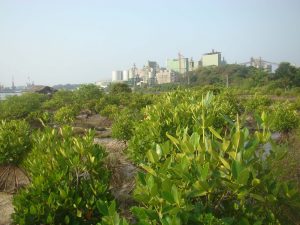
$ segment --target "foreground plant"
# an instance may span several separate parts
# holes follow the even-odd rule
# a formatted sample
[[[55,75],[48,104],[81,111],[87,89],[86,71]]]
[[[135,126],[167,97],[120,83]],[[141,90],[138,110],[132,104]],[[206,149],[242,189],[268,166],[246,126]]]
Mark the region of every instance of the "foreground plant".
[[[292,214],[297,215],[300,209],[300,196],[296,186],[290,182],[280,181],[272,168],[273,162],[281,160],[285,156],[285,151],[277,147],[270,138],[270,119],[264,112],[260,118],[257,131],[251,132],[241,124],[238,117],[232,122],[224,123],[223,127],[217,130],[212,126],[214,118],[209,112],[211,107],[206,107],[213,105],[213,97],[208,95],[199,103],[196,116],[192,117],[195,121],[191,123],[182,123],[175,129],[170,125],[181,118],[176,109],[174,114],[168,114],[166,121],[172,134],[166,131],[167,140],[157,139],[145,149],[133,148],[140,145],[131,145],[130,154],[137,154],[136,160],[144,171],[138,174],[134,198],[140,204],[131,210],[137,218],[139,224],[162,224],[166,225],[177,224],[295,224],[297,223],[288,216]],[[164,113],[163,108],[156,107],[156,111],[152,111],[147,116],[151,118],[157,118]],[[148,126],[154,134],[161,131],[162,126]],[[143,137],[139,135],[140,143],[151,141],[148,136]],[[263,146],[267,143],[274,147],[267,153]],[[147,119],[141,123],[150,125]],[[169,101],[177,101],[175,97]]]
[[[31,149],[31,140],[30,136],[31,134],[31,130],[29,125],[26,121],[22,120],[12,120],[10,121],[0,121],[0,191],[10,192],[14,192],[21,186],[26,185],[29,181],[25,173],[19,166],[25,157]]]
[[[18,165],[23,159],[23,158],[30,149],[31,148],[30,131],[30,127],[28,123],[22,120],[13,120],[11,121],[1,121],[0,124],[0,165]]]
[[[96,224],[103,216],[96,206],[100,200],[106,204],[109,204],[110,196],[108,192],[108,180],[109,176],[108,172],[103,165],[103,161],[106,154],[103,148],[93,143],[93,134],[89,133],[83,137],[74,137],[72,129],[67,127],[57,130],[47,129],[43,132],[39,132],[35,135],[32,152],[28,156],[24,163],[24,165],[30,175],[32,182],[29,187],[19,192],[14,198],[14,202],[15,212],[13,216],[15,224]]]

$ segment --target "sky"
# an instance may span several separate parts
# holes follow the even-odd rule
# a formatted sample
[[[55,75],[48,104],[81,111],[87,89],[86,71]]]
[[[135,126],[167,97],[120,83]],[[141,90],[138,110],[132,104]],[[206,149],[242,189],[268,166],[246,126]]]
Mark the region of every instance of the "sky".
[[[278,63],[284,61],[300,66],[300,0],[294,0],[158,0],[79,0],[0,0],[0,83],[10,87],[13,78],[16,85],[24,85],[30,80],[42,85],[90,83],[102,80],[110,80],[112,70],[120,70],[129,69],[134,63],[140,68],[149,60],[157,61],[161,67],[166,66],[166,58],[177,58],[179,51],[184,56],[198,61],[204,53],[209,52],[213,49],[220,51],[228,63],[240,63],[249,61],[251,57],[261,57],[265,60]]]

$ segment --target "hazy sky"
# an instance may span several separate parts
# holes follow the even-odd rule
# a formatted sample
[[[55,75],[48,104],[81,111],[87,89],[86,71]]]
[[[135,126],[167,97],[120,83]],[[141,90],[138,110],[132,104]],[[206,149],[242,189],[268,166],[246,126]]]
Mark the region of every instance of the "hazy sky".
[[[186,57],[193,57],[195,61],[200,59],[202,54],[213,49],[220,51],[229,63],[246,62],[252,56],[256,57],[260,56],[269,61],[276,62],[287,61],[300,66],[300,0],[294,0],[178,0],[118,0],[77,0],[0,0],[0,83],[10,86],[13,75],[16,85],[24,85],[30,77],[36,84],[85,83],[111,79],[111,70],[126,69],[135,63],[139,68],[148,60],[156,60],[161,66],[165,66],[166,59],[176,57],[179,51]]]

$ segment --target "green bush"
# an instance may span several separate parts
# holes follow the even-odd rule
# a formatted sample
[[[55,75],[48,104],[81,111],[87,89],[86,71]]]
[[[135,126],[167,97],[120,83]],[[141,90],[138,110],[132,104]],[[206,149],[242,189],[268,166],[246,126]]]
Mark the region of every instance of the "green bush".
[[[74,137],[71,128],[65,127],[58,130],[52,130],[47,128],[45,132],[39,132],[35,135],[33,147],[32,151],[24,162],[24,165],[32,181],[28,188],[20,191],[14,197],[14,206],[15,212],[13,216],[14,223],[22,225],[23,224],[95,224],[104,216],[98,208],[102,204],[109,204],[108,181],[109,176],[108,171],[104,168],[103,163],[106,154],[103,148],[93,143],[93,135],[90,131],[85,137]]]
[[[33,93],[26,93],[19,96],[9,96],[6,100],[2,101],[0,101],[0,119],[11,120],[18,119],[22,119],[26,118],[29,114],[35,111],[39,111],[43,103],[47,98],[47,96],[41,94]]]
[[[225,95],[215,96],[209,91],[204,98],[201,93],[196,92],[198,91],[177,91],[166,94],[159,99],[155,104],[146,107],[142,112],[144,118],[142,122],[138,123],[134,126],[134,134],[129,142],[128,148],[128,152],[130,156],[134,161],[139,162],[143,161],[146,151],[155,143],[164,143],[167,139],[166,132],[174,136],[179,132],[181,128],[186,128],[186,133],[191,134],[196,131],[202,134],[204,129],[211,126],[225,131],[230,119],[234,119],[239,112],[238,104],[234,102],[234,99],[230,100],[230,95]]]
[[[110,94],[117,95],[115,94],[131,93],[132,91],[128,84],[122,83],[114,83],[110,85],[109,90]]]
[[[81,109],[88,109],[92,111],[95,111],[95,107],[97,103],[98,100],[103,97],[104,93],[102,89],[99,87],[93,84],[88,84],[84,85],[81,85],[78,89],[74,91],[74,104],[78,106]]]
[[[293,106],[293,105],[288,102],[283,102],[285,103],[279,103],[273,106],[272,108],[273,122],[272,127],[274,131],[277,131],[287,133],[296,128],[299,126],[299,122],[300,120],[299,116]]]
[[[24,121],[20,120],[14,120],[10,121],[1,121],[0,124],[0,165],[7,164],[11,164],[18,165],[23,159],[26,154],[27,154],[31,147],[30,131],[30,127],[28,123]]]
[[[26,117],[26,121],[27,121],[32,125],[36,125],[40,126],[43,124],[48,124],[52,122],[53,118],[53,114],[47,111],[33,111]]]
[[[69,124],[73,122],[75,118],[76,114],[76,110],[71,106],[64,106],[55,112],[54,117],[54,121],[60,124]]]
[[[74,96],[74,92],[67,90],[60,90],[56,92],[55,92],[49,100],[43,103],[43,107],[44,109],[53,110],[57,110],[60,108],[65,106],[74,104],[75,100]]]
[[[114,122],[112,126],[112,137],[113,137],[120,140],[127,141],[132,137],[133,133],[133,125],[135,120],[137,120],[138,115],[134,114],[133,112],[127,109],[125,109],[123,110],[115,116]]]
[[[226,124],[226,120],[224,117],[226,114],[226,117],[232,120],[234,120],[238,114],[242,114],[241,113],[244,109],[242,105],[240,104],[238,99],[227,91],[216,96],[213,102],[213,106],[210,110],[209,107],[207,110],[214,115],[213,120],[213,126],[216,128],[221,128]]]
[[[261,117],[262,123],[262,128],[252,134],[238,122],[230,126],[230,130],[227,134],[221,135],[212,127],[204,127],[202,132],[187,133],[188,128],[179,128],[175,136],[167,134],[168,140],[162,143],[155,144],[144,153],[145,157],[140,165],[145,171],[138,174],[134,196],[139,205],[133,208],[133,212],[137,219],[139,224],[249,224],[294,224],[287,216],[287,210],[300,211],[300,196],[295,185],[291,183],[279,181],[272,170],[272,162],[282,159],[285,153],[280,149],[273,149],[269,155],[265,155],[260,146],[271,141],[270,138],[271,134],[266,124],[267,119],[265,114]],[[180,119],[178,114],[171,115],[173,120]],[[201,117],[205,119],[208,115],[203,111]]]
[[[117,113],[118,113],[119,109],[117,105],[107,105],[100,111],[100,115],[107,117],[111,119],[113,119]]]
[[[248,99],[245,101],[244,105],[246,112],[252,113],[256,113],[260,114],[264,111],[269,111],[269,107],[271,106],[272,102],[272,100],[266,96],[260,95],[255,94],[252,98],[252,96]]]

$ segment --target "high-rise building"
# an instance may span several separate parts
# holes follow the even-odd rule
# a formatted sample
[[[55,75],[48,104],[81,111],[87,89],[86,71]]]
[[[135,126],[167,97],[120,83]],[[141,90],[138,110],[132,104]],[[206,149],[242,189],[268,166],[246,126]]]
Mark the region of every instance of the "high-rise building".
[[[212,52],[204,54],[202,57],[202,66],[220,66],[222,62],[221,61],[221,52],[215,52],[213,49]]]
[[[183,74],[189,71],[189,62],[188,58],[182,58],[178,57],[180,58],[171,59],[167,59],[167,69],[172,71],[175,72]]]

